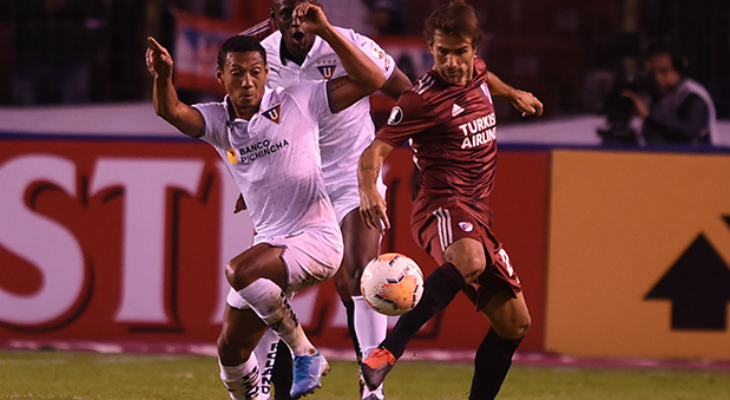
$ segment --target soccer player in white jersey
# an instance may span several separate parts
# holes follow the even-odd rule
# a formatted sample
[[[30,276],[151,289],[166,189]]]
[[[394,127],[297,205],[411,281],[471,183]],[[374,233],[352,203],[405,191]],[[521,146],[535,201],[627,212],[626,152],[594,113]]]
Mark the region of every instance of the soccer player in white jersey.
[[[317,140],[318,120],[342,110],[383,86],[385,77],[370,59],[330,24],[320,7],[305,2],[292,10],[292,23],[303,31],[315,33],[328,42],[337,53],[349,75],[329,81],[309,82],[274,90],[264,87],[269,71],[265,51],[255,39],[243,36],[230,37],[222,46],[218,57],[217,76],[227,93],[224,101],[189,106],[179,101],[172,79],[173,61],[168,51],[151,37],[146,55],[147,66],[154,79],[153,100],[157,114],[188,136],[199,138],[212,145],[225,161],[246,200],[257,233],[253,246],[231,260],[226,267],[226,275],[232,287],[218,344],[218,354],[222,378],[232,400],[259,399],[257,361],[253,350],[268,326],[286,343],[294,356],[293,379],[290,395],[295,399],[310,393],[321,386],[321,377],[330,369],[323,356],[308,340],[287,300],[291,294],[335,275],[342,258],[343,245],[334,210],[325,189]]]
[[[366,228],[359,215],[360,200],[357,185],[357,162],[361,153],[374,138],[375,128],[370,113],[370,104],[368,98],[363,98],[343,111],[320,120],[320,137],[319,142],[326,189],[334,208],[344,239],[344,254],[342,266],[334,278],[335,287],[347,311],[348,322],[358,355],[366,357],[385,337],[387,329],[387,317],[376,312],[365,303],[360,291],[360,277],[366,264],[379,254],[380,233]],[[328,43],[317,36],[303,31],[298,26],[292,26],[291,11],[299,4],[310,0],[273,0],[271,15],[276,30],[261,42],[266,51],[270,72],[267,83],[268,88],[285,87],[303,82],[335,79],[346,74],[341,61]],[[408,77],[398,69],[392,57],[385,53],[374,41],[351,30],[337,27],[338,31],[349,41],[356,45],[375,62],[388,80],[382,91],[395,99],[412,85]],[[264,374],[271,374],[271,360],[276,352],[277,336],[266,334],[256,349],[260,362],[270,364],[260,366]],[[241,34],[260,38],[272,27],[269,23],[262,23]],[[380,400],[384,398],[382,387],[372,391],[364,387],[362,398],[369,400]],[[270,393],[269,380],[263,378],[261,392],[265,395]],[[385,186],[379,176],[378,184],[381,194],[385,195]]]

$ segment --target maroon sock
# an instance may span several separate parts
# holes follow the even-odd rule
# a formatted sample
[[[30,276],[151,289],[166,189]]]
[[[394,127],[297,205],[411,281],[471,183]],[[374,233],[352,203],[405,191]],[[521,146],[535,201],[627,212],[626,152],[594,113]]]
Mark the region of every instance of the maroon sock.
[[[408,342],[417,331],[436,314],[445,308],[465,285],[465,279],[452,263],[447,262],[432,273],[424,282],[424,290],[421,300],[414,309],[400,317],[393,329],[387,336],[380,346],[389,350],[396,358],[400,358],[404,352]]]
[[[488,333],[479,347],[476,354],[474,363],[475,369],[469,400],[490,400],[495,398],[498,393],[511,365],[513,356],[522,339],[506,339],[498,336],[491,327]]]

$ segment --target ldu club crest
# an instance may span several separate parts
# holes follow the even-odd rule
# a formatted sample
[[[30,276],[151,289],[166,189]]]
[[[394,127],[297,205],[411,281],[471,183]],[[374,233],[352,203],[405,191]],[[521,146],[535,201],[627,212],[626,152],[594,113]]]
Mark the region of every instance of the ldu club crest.
[[[329,80],[334,76],[337,65],[333,64],[334,65],[321,65],[317,66],[317,69],[326,80]]]
[[[281,105],[279,104],[263,112],[262,113],[263,116],[270,120],[278,125],[280,117]]]

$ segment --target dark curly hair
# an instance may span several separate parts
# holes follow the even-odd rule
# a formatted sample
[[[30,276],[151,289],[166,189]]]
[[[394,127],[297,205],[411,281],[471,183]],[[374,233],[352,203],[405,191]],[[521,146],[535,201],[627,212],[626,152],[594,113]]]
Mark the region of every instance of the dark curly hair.
[[[482,41],[482,36],[479,26],[479,22],[473,7],[462,0],[452,0],[438,6],[426,20],[424,31],[424,37],[430,46],[433,42],[434,33],[438,30],[447,35],[455,35],[464,38],[471,38],[473,47],[478,47]]]
[[[266,62],[266,51],[255,38],[243,35],[236,35],[227,39],[221,46],[218,55],[217,63],[220,68],[223,68],[226,58],[229,53],[235,53],[258,52],[261,56],[265,64]]]

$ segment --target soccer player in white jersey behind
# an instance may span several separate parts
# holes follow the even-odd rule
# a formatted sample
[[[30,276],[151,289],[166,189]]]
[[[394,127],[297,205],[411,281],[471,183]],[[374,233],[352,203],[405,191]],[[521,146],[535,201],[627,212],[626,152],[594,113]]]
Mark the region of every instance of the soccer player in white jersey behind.
[[[367,263],[379,254],[380,233],[366,228],[359,215],[360,201],[357,184],[357,162],[361,153],[374,138],[375,128],[370,113],[369,98],[363,98],[347,109],[320,120],[320,136],[319,141],[325,185],[344,238],[344,254],[342,266],[334,278],[335,287],[347,311],[349,325],[358,356],[367,357],[385,337],[387,329],[387,317],[376,312],[365,303],[360,291],[360,277]],[[266,51],[270,72],[267,83],[268,88],[287,87],[301,82],[337,79],[345,74],[342,63],[330,45],[319,37],[292,24],[291,12],[298,4],[310,2],[309,0],[273,0],[271,16],[276,32],[268,21],[241,33],[259,38],[265,37],[262,44]],[[388,81],[381,90],[395,99],[412,85],[408,77],[397,68],[393,59],[372,40],[349,29],[335,27],[345,38],[357,46],[374,61]],[[256,349],[260,363],[269,362],[276,353],[276,335],[266,334]],[[363,386],[362,400],[383,400],[382,386],[373,391]],[[277,380],[277,400],[286,400],[280,386],[286,386],[289,382]],[[265,396],[270,393],[269,380],[263,378],[261,391]],[[385,195],[385,186],[378,176],[378,187],[381,194]],[[271,374],[270,366],[261,365],[262,373]],[[240,199],[238,204],[243,205],[246,199]]]
[[[224,101],[189,106],[179,101],[172,79],[173,61],[168,51],[151,37],[146,55],[147,66],[154,79],[153,100],[157,114],[188,136],[202,139],[213,146],[224,160],[246,200],[256,231],[254,245],[231,260],[226,267],[226,275],[232,287],[218,344],[221,377],[233,400],[259,399],[257,361],[253,350],[268,326],[286,343],[294,356],[293,379],[290,395],[295,399],[310,393],[321,386],[321,378],[330,368],[321,353],[310,343],[287,300],[292,293],[333,277],[342,259],[343,243],[333,207],[326,193],[317,140],[318,120],[342,110],[383,86],[385,77],[370,59],[330,24],[320,7],[304,2],[292,10],[292,22],[304,32],[313,32],[328,42],[337,53],[349,75],[329,81],[309,82],[273,90],[264,87],[269,71],[264,50],[256,40],[245,36],[232,36],[222,46],[218,57],[217,76],[227,93]]]

